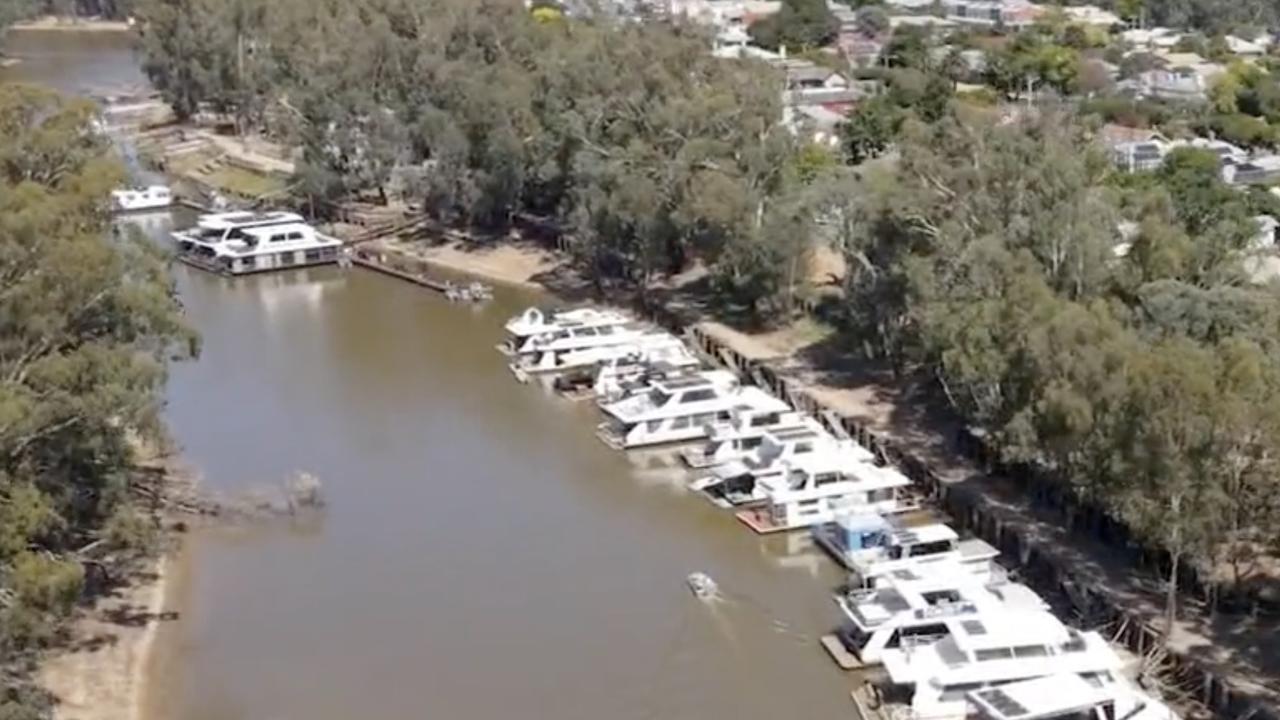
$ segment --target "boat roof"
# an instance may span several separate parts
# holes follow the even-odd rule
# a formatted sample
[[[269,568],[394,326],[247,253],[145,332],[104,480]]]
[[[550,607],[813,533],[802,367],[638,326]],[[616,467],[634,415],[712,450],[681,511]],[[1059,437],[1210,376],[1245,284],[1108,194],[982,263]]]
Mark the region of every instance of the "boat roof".
[[[1043,609],[1031,610],[1015,610],[1011,609],[994,618],[984,619],[956,619],[946,622],[956,648],[967,653],[985,649],[1035,645],[1057,645],[1069,642],[1073,639],[1073,631],[1061,622],[1053,613]]]
[[[240,228],[241,232],[245,234],[260,238],[267,238],[285,232],[295,232],[310,231],[313,229],[304,222],[282,222],[263,225],[256,225]]]
[[[830,436],[814,425],[810,424],[796,424],[767,430],[762,434],[766,437],[782,443],[825,438]],[[755,414],[764,414],[758,412]]]
[[[896,529],[888,535],[892,545],[913,545],[917,544],[944,541],[954,541],[959,539],[958,533],[949,526],[941,523],[933,523],[900,529]]]
[[[1085,711],[1111,699],[1111,694],[1091,683],[1077,674],[1064,673],[1006,684],[999,687],[971,691],[967,698],[990,720],[1030,720],[1034,718],[1048,718]]]
[[[974,614],[988,612],[995,614],[1010,608],[1017,610],[1045,610],[1049,607],[1033,590],[1019,583],[989,583],[963,568],[957,562],[933,567],[924,575],[911,572],[895,572],[884,575],[874,590],[847,598],[849,606],[857,609],[864,618],[873,621],[883,621],[891,615],[906,611],[913,611],[917,619],[964,612]],[[954,598],[941,601],[941,597]]]
[[[891,467],[874,465],[874,455],[860,445],[850,442],[841,444],[847,448],[844,454],[855,456],[859,461],[847,467],[847,473],[860,482],[870,486],[885,488],[905,487],[911,485],[911,481],[903,474]]]
[[[235,227],[247,227],[286,223],[305,223],[304,217],[296,213],[283,211],[262,213],[251,211],[233,211],[235,212],[214,213],[200,215],[197,222],[200,226],[215,229],[219,228],[228,229]]]
[[[762,389],[752,386],[748,386],[737,389],[738,408],[753,408],[757,410],[768,410],[775,409],[781,412],[791,408],[788,404],[775,396]]]
[[[893,522],[878,514],[866,513],[854,513],[837,518],[834,522],[845,531],[862,533],[881,532],[886,534],[892,544],[906,545],[944,540],[956,540],[960,536],[950,527],[941,523],[930,523],[908,526]]]
[[[884,656],[884,666],[894,683],[927,684],[936,689],[972,683],[1001,683],[1064,673],[1092,674],[1102,681],[1115,679],[1123,672],[1123,661],[1098,633],[1069,631],[1059,623],[1054,627],[1051,612],[1029,612],[1009,611],[998,617],[1000,628],[992,627],[996,620],[962,619],[945,621],[950,634],[937,642],[905,652],[894,651]],[[987,647],[966,650],[964,644],[972,635],[956,629],[964,623],[983,625],[987,630],[987,638],[999,637]]]

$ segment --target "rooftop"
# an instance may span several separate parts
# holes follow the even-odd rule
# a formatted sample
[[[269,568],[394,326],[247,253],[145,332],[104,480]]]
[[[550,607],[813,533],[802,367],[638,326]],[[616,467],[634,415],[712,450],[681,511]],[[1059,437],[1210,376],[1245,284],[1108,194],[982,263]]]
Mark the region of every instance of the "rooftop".
[[[1000,687],[973,691],[968,697],[990,720],[1023,720],[1040,717],[1054,717],[1088,710],[1106,697],[1092,684],[1075,674],[1061,674],[1008,684]]]

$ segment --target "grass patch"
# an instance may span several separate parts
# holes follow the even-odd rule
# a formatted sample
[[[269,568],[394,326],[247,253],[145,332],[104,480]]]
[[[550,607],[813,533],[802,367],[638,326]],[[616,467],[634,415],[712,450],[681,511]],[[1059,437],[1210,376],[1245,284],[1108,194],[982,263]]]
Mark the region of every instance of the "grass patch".
[[[201,176],[204,182],[216,188],[247,197],[258,197],[281,194],[288,188],[285,181],[277,177],[256,173],[229,165],[222,165],[209,174]]]

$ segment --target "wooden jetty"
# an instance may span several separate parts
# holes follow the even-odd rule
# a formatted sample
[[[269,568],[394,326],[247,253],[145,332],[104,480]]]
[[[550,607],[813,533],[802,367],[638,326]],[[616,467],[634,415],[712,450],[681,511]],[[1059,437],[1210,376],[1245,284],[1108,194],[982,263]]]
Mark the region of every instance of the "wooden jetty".
[[[864,664],[851,652],[847,648],[836,634],[832,633],[821,637],[820,642],[823,647],[840,668],[847,671],[862,669]]]
[[[423,272],[415,272],[395,267],[385,261],[381,253],[375,253],[357,249],[350,255],[351,264],[361,267],[445,294],[451,288],[448,283],[430,278]]]
[[[774,534],[801,529],[803,528],[791,528],[774,524],[766,508],[753,508],[734,513],[737,519],[758,534],[763,535]]]

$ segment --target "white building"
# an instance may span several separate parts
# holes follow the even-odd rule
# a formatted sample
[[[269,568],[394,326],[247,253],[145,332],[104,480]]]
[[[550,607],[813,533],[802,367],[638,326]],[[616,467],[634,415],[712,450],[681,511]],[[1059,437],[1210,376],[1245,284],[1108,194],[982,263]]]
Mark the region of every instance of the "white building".
[[[1114,13],[1094,5],[1079,5],[1077,6],[1065,6],[1061,9],[1071,21],[1079,24],[1096,27],[1107,28],[1122,24],[1123,20]]]

